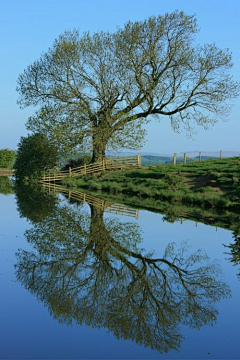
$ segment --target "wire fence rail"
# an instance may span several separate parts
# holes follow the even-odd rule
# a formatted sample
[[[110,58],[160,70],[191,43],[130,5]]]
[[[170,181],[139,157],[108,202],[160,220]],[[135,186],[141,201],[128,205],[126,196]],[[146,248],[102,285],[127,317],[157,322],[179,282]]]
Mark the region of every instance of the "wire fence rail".
[[[134,217],[138,220],[139,211],[138,209],[134,209],[121,204],[114,203],[109,201],[103,200],[97,197],[83,192],[78,190],[70,190],[66,189],[60,185],[55,184],[51,182],[47,183],[46,182],[42,184],[43,188],[49,192],[57,192],[62,194],[70,200],[71,199],[94,206],[100,209],[105,212],[114,214],[127,216]]]
[[[222,150],[220,150],[219,157],[213,156],[212,157],[206,154],[205,156],[204,153],[205,152],[199,152],[198,156],[192,157],[187,156],[187,153],[185,153],[179,158],[177,158],[177,153],[174,153],[173,157],[173,161],[172,162],[174,166],[175,166],[180,163],[182,164],[186,164],[186,163],[199,161],[200,162],[205,160],[214,159],[220,158],[221,160],[223,158],[223,154]]]
[[[43,177],[41,179],[42,182],[51,182],[60,181],[67,177],[80,177],[86,175],[90,175],[96,173],[107,171],[128,169],[137,168],[141,167],[141,154],[135,156],[121,157],[116,157],[106,158],[101,161],[90,164],[85,164],[82,166],[71,168],[70,166],[68,170],[64,170],[58,171],[50,170],[44,173]]]

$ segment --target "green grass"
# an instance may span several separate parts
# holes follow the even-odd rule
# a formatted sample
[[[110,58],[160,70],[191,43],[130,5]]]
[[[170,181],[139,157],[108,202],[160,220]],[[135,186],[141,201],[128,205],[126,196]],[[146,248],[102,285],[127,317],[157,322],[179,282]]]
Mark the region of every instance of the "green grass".
[[[176,204],[200,206],[206,209],[211,208],[238,210],[240,209],[239,195],[240,193],[239,176],[240,170],[240,158],[210,160],[202,162],[196,162],[185,164],[180,164],[175,167],[171,165],[161,165],[145,167],[131,171],[123,171],[107,172],[91,176],[87,176],[76,179],[65,179],[62,184],[72,187],[79,187],[93,191],[99,191],[106,192],[110,194],[121,194],[129,196],[136,196],[140,199],[151,199],[152,204],[157,200],[169,202],[171,204]]]

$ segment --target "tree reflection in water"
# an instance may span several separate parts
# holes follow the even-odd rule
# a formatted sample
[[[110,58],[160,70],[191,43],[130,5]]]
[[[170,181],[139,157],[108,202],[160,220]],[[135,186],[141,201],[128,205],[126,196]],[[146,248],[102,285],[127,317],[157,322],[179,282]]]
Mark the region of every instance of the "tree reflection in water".
[[[74,321],[79,324],[85,323],[93,327],[105,327],[114,333],[117,338],[129,339],[163,353],[173,349],[178,349],[183,338],[180,331],[181,324],[196,328],[216,322],[218,312],[213,304],[230,295],[230,290],[220,278],[220,269],[215,262],[211,262],[207,255],[200,250],[192,254],[188,253],[187,243],[183,243],[179,248],[173,243],[169,244],[161,258],[140,248],[142,239],[140,227],[135,223],[103,218],[103,211],[91,205],[90,215],[79,206],[58,204],[42,221],[35,223],[32,229],[26,231],[27,241],[33,245],[34,251],[30,252],[22,250],[18,252],[16,270],[18,280],[41,301],[47,306],[52,316],[62,323],[70,324]]]
[[[6,176],[1,176],[0,174],[0,194],[9,195],[9,194],[13,194],[14,190],[13,192],[13,182],[10,178]]]
[[[42,221],[53,212],[56,207],[58,203],[57,195],[53,192],[49,193],[44,190],[40,184],[35,184],[32,186],[23,184],[21,181],[16,181],[14,186],[14,190],[16,197],[17,208],[20,215],[20,217],[24,217],[28,219],[32,224],[37,223]]]
[[[240,266],[240,239],[239,230],[237,230],[233,232],[233,236],[234,242],[226,247],[229,249],[230,253],[228,252],[227,254],[231,256],[229,260],[236,266]],[[238,272],[238,277],[240,281],[240,268],[238,268],[239,274]]]

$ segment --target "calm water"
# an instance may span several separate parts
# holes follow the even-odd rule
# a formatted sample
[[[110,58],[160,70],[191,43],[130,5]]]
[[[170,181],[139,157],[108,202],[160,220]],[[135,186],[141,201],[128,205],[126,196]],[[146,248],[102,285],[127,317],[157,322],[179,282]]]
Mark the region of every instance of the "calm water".
[[[234,234],[230,231],[189,221],[169,223],[164,220],[164,215],[141,210],[137,212],[124,208],[117,208],[123,215],[106,212],[116,210],[116,206],[109,205],[107,211],[103,211],[102,202],[95,199],[87,199],[91,204],[67,200],[68,196],[35,192],[25,188],[14,194],[0,195],[0,284],[1,288],[0,307],[0,358],[13,359],[180,359],[240,359],[240,283],[237,248],[225,247],[235,243]]]

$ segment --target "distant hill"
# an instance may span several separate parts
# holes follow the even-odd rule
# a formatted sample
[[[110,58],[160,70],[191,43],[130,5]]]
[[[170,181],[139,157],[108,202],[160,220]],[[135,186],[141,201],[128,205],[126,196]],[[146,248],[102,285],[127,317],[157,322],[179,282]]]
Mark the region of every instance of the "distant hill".
[[[164,164],[168,164],[172,162],[172,157],[160,156],[147,155],[143,155],[141,158],[142,162],[141,160],[143,166],[148,165],[155,165]]]
[[[152,156],[152,160],[153,158],[157,158],[159,157],[164,159],[173,158],[173,153],[167,153],[169,154],[163,153],[158,153],[138,151],[126,151],[128,152],[108,153],[107,156],[125,156],[136,155],[139,153],[143,156],[141,157],[146,157],[150,160],[149,156]],[[215,158],[219,158],[220,156],[220,151],[213,151],[195,150],[193,151],[185,151],[177,153],[177,157],[183,157],[185,152],[187,155],[187,157],[194,158],[199,156],[199,152],[201,152],[202,156],[202,157]],[[240,150],[232,151],[223,150],[221,155],[225,158],[240,156]]]
[[[169,164],[173,163],[173,156],[166,156],[146,155],[142,155],[142,165],[145,166],[150,165]],[[202,161],[212,159],[219,159],[221,153],[217,154],[216,152],[209,153],[211,152],[201,152],[201,159]],[[187,155],[187,162],[198,161],[199,159],[199,152],[192,152],[190,153],[186,153]],[[184,160],[184,153],[179,153],[181,154],[177,154],[177,163],[183,162]],[[226,152],[224,157],[224,152],[223,154],[223,158],[238,156],[239,155],[233,155],[233,153],[235,154],[238,152]]]
[[[199,152],[201,152],[202,156],[210,158],[219,158],[220,156],[220,151],[214,151],[214,152],[199,150],[194,150],[196,151],[192,151],[186,152],[187,156],[187,157],[191,157],[194,158],[199,156]],[[238,156],[240,156],[240,151],[224,151],[223,149],[222,153],[222,157],[224,158],[228,158]],[[176,154],[179,156],[183,156],[184,154],[184,152],[183,152]]]

